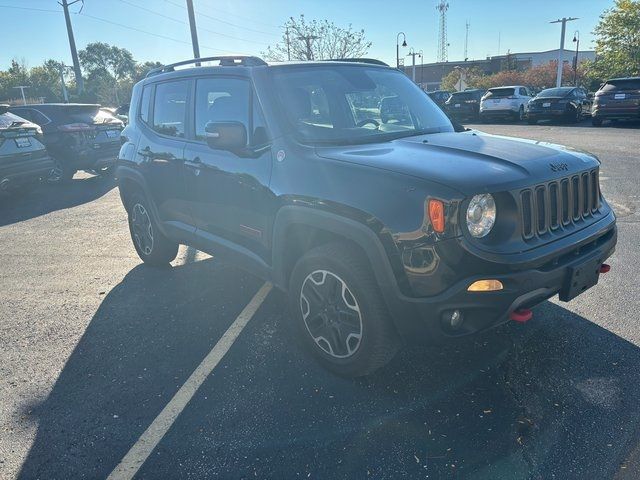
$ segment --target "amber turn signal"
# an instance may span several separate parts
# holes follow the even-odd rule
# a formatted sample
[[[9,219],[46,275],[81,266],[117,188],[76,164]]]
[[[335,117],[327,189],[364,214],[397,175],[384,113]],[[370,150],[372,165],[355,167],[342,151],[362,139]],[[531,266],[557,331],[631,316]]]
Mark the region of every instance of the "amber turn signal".
[[[428,215],[433,228],[436,233],[443,233],[445,229],[444,205],[442,201],[434,199],[430,199],[428,202]]]
[[[467,290],[471,292],[493,291],[502,290],[504,285],[498,280],[492,279],[486,279],[484,280],[479,280],[474,282],[469,286]]]

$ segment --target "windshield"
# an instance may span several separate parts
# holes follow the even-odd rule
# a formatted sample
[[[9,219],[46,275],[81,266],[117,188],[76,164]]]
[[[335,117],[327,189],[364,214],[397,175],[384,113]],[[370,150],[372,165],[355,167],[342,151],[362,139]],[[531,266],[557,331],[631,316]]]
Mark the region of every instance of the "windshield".
[[[537,95],[539,98],[550,97],[563,97],[565,96],[573,90],[572,88],[549,88],[551,89],[546,89],[542,91]]]
[[[515,92],[515,88],[494,88],[496,89],[491,89],[487,92],[486,96],[488,97],[497,98],[505,98],[511,96],[513,96]]]
[[[457,102],[471,100],[477,100],[476,96],[477,94],[470,92],[458,92],[452,94],[449,101],[452,102],[456,101]]]
[[[427,133],[434,133],[453,130],[451,123],[440,109],[414,84],[402,73],[389,69],[330,65],[325,66],[299,67],[287,67],[275,70],[273,75],[281,107],[301,141],[311,143],[361,143],[381,141]]]
[[[617,91],[622,90],[640,90],[640,78],[635,79],[610,80],[602,87],[602,91],[607,92]]]

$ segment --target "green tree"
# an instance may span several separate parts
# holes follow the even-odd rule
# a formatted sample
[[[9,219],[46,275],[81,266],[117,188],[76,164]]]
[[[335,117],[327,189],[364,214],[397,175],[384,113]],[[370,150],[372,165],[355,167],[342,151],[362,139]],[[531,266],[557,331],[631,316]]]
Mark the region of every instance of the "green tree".
[[[367,54],[372,43],[367,41],[363,30],[354,30],[350,23],[347,28],[342,28],[327,20],[315,20],[307,21],[303,14],[297,18],[291,17],[285,22],[283,35],[281,41],[267,49],[262,55],[269,60],[273,61],[298,60],[314,60],[361,57]]]
[[[596,36],[596,61],[591,64],[590,76],[602,79],[621,76],[640,76],[640,0],[616,0],[614,7],[605,11],[601,16],[598,24],[593,32]]]
[[[136,63],[131,53],[126,49],[100,42],[95,42],[87,45],[84,49],[79,51],[80,64],[87,75],[87,84],[86,89],[89,97],[94,97],[97,102],[108,104],[117,105],[124,101],[128,101],[130,95],[131,81],[136,73]]]

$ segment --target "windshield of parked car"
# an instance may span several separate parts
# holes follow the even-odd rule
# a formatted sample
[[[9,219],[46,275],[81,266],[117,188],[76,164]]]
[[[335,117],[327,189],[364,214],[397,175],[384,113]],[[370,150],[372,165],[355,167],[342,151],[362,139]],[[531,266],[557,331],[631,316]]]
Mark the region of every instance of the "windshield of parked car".
[[[570,88],[549,88],[551,89],[546,89],[541,92],[536,96],[540,98],[551,97],[562,97],[570,93],[574,89]]]
[[[497,88],[488,90],[486,97],[487,98],[504,98],[515,95],[515,89],[513,88]]]
[[[607,81],[605,85],[600,89],[604,92],[609,92],[621,90],[640,90],[640,78],[635,79],[627,79],[611,80]]]
[[[318,66],[289,66],[274,69],[273,76],[282,110],[301,141],[308,143],[350,144],[383,141],[421,134],[454,131],[450,121],[425,93],[399,71],[384,68],[326,64]]]

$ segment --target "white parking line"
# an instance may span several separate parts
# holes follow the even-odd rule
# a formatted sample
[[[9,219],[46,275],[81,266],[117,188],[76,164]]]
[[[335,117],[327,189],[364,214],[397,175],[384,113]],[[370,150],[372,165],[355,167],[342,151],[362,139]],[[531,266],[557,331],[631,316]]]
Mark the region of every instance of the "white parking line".
[[[249,321],[263,302],[272,288],[271,284],[267,282],[259,290],[238,316],[213,348],[142,435],[108,477],[108,480],[127,480],[132,479],[183,410],[199,388],[231,347]]]

